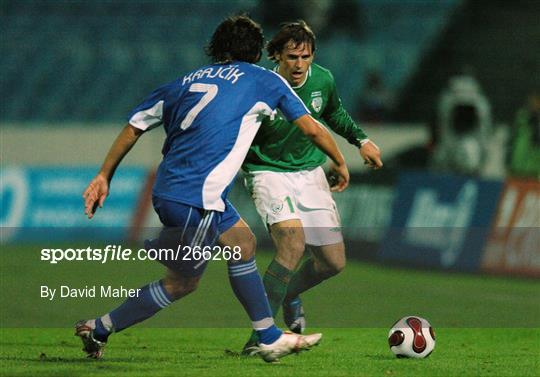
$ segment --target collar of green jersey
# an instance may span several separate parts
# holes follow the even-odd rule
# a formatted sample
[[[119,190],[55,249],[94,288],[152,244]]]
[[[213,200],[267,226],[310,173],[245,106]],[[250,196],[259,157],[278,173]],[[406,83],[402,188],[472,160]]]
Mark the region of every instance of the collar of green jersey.
[[[310,67],[309,66],[308,71],[306,76],[303,82],[297,86],[290,86],[294,89],[299,89],[304,86],[307,81],[307,79],[311,76],[312,70],[311,64]],[[274,67],[273,70],[275,73],[279,74],[279,65],[278,65]]]

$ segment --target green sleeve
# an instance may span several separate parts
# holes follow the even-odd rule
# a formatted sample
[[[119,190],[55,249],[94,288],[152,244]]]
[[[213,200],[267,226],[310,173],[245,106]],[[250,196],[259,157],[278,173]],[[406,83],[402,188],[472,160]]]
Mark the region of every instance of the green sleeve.
[[[359,140],[366,139],[367,137],[366,133],[357,125],[343,106],[336,87],[335,82],[332,77],[332,80],[330,94],[328,99],[328,103],[322,115],[322,118],[329,127],[338,134],[348,140],[352,144],[360,147]]]

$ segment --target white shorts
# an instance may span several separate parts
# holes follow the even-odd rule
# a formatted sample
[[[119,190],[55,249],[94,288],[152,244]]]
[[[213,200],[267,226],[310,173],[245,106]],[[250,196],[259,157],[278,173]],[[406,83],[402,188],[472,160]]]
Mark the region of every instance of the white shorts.
[[[246,174],[245,185],[253,199],[257,210],[266,226],[287,220],[296,219],[301,220],[304,229],[306,244],[316,246],[330,245],[342,242],[343,240],[339,215],[324,172],[320,166],[314,169],[296,172],[281,172],[259,171]]]

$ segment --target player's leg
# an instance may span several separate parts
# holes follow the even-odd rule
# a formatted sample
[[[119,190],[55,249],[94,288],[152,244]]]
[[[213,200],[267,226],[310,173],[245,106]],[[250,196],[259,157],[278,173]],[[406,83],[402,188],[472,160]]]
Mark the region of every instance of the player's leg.
[[[306,320],[302,301],[300,298],[300,294],[314,287],[329,278],[339,273],[345,266],[345,258],[344,245],[342,242],[337,244],[318,246],[308,246],[313,255],[306,260],[294,274],[291,279],[288,286],[286,296],[283,301],[283,320],[291,331],[302,334],[306,327]]]
[[[275,223],[270,226],[270,234],[276,250],[275,256],[267,268],[264,275],[264,283],[274,317],[276,316],[284,300],[290,280],[304,253],[305,247],[305,239],[302,221],[296,219],[292,219]]]
[[[344,243],[340,242],[332,245],[312,246],[309,247],[313,256],[307,259],[293,276],[289,285],[285,301],[291,301],[307,290],[319,284],[323,281],[339,273],[345,268],[346,260]]]
[[[258,212],[268,229],[276,249],[276,254],[264,273],[263,281],[273,316],[275,317],[284,299],[289,281],[304,252],[304,234],[301,221],[298,214],[298,210],[295,208],[294,189],[290,180],[289,174],[272,172],[259,172],[246,176],[246,187],[254,199],[254,203]],[[252,349],[258,342],[257,334],[253,331],[250,338],[245,344],[243,354],[249,355]]]
[[[263,282],[273,317],[275,318],[285,298],[289,282],[294,273],[296,267],[301,259],[304,252],[304,235],[301,221],[296,219],[279,222],[271,225],[270,230],[271,237],[276,248],[276,254],[264,273]],[[251,336],[244,346],[243,354],[250,354],[253,347],[259,340],[256,332],[252,332]]]
[[[194,291],[197,287],[200,276],[189,277],[183,276],[176,271],[168,269],[165,277],[161,279],[142,287],[137,290],[138,294],[134,297],[130,297],[119,306],[110,312],[103,315],[95,319],[79,321],[76,325],[76,335],[81,337],[84,346],[83,350],[92,358],[101,358],[104,347],[110,335],[114,332],[118,332],[130,327],[151,317],[161,310],[168,306],[173,302],[185,296]]]
[[[283,306],[284,321],[292,331],[302,332],[305,325],[304,312],[299,294],[313,287],[342,270],[345,265],[345,253],[339,215],[323,171],[321,167],[299,175],[297,185],[302,187],[297,196],[297,207],[304,226],[306,241],[312,251],[312,256],[304,262],[291,278]]]
[[[276,250],[276,254],[265,272],[263,280],[272,312],[276,316],[285,296],[289,281],[303,255],[305,247],[305,237],[298,209],[296,208],[295,189],[302,189],[294,186],[295,173],[257,172],[246,177],[246,187],[254,199],[254,203],[259,214],[268,228]]]
[[[184,276],[180,273],[171,269],[167,269],[166,276],[162,279],[151,283],[138,289],[138,294],[134,297],[130,297],[119,306],[110,312],[102,316],[95,319],[95,326],[94,335],[95,339],[105,343],[109,335],[113,332],[118,332],[132,326],[149,318],[175,301],[195,291],[201,276]]]
[[[241,250],[241,260],[230,261],[228,266],[230,282],[234,292],[252,321],[252,326],[259,340],[257,345],[253,347],[254,353],[259,354],[266,361],[271,362],[287,355],[309,349],[320,341],[322,334],[314,334],[302,336],[296,334],[284,333],[275,326],[271,311],[261,279],[258,273],[255,261],[255,237],[244,220],[239,219],[231,226],[231,219],[238,218],[236,212],[230,203],[226,203],[231,210],[226,210],[224,214],[223,228],[227,230],[219,237],[219,244],[223,247],[230,247],[239,246]]]
[[[224,248],[239,248],[241,255],[239,260],[232,259],[228,260],[228,271],[230,283],[234,293],[243,306],[252,323],[252,328],[257,334],[261,342],[268,344],[277,340],[281,335],[281,331],[275,326],[262,281],[258,272],[255,259],[256,239],[248,225],[238,214],[232,205],[228,202],[220,224],[220,230],[224,231],[219,235],[218,244]]]
[[[173,260],[159,260],[168,267],[166,276],[162,279],[153,282],[138,289],[136,297],[130,297],[115,309],[93,320],[79,321],[76,325],[76,335],[81,337],[86,351],[89,357],[99,358],[102,354],[103,347],[112,333],[121,331],[149,318],[175,301],[194,291],[197,287],[198,282],[204,271],[204,266],[193,260],[193,265],[187,265],[179,255],[179,261]],[[157,249],[164,248],[177,250],[179,245],[191,245],[197,233],[202,239],[209,237],[216,239],[212,234],[208,234],[209,227],[207,225],[213,213],[170,201],[156,200],[154,206],[165,226],[157,239],[145,242],[145,247]]]

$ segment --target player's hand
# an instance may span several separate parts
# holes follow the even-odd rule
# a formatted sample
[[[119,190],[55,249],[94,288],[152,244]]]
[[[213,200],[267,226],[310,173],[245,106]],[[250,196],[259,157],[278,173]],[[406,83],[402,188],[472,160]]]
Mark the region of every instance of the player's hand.
[[[85,210],[85,213],[89,219],[91,219],[99,206],[101,208],[109,192],[109,183],[107,179],[102,175],[98,174],[90,183],[86,189],[83,194]]]
[[[337,165],[332,163],[330,168],[331,170],[329,174],[330,178],[330,188],[332,192],[342,192],[348,186],[350,177],[348,169],[345,163],[341,165]]]
[[[378,146],[371,141],[369,141],[363,145],[359,148],[359,152],[364,161],[364,163],[375,170],[381,168],[383,165],[381,158],[380,150]]]

